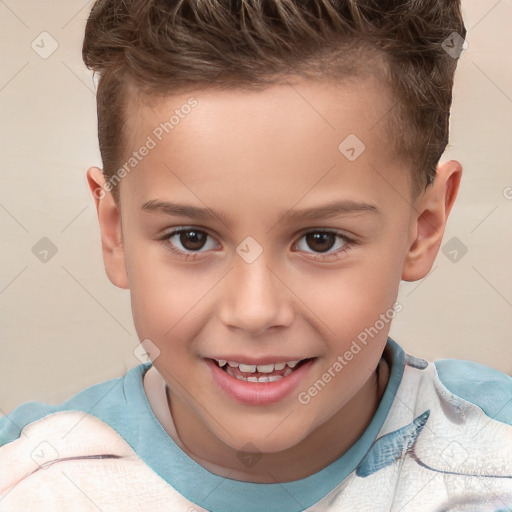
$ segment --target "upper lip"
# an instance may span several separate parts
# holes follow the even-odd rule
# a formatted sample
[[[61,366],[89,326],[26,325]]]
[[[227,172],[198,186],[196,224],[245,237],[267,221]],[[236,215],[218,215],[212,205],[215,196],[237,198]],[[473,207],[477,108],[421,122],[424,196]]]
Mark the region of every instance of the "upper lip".
[[[265,356],[256,358],[247,356],[239,355],[225,355],[221,356],[214,356],[209,359],[232,361],[248,365],[262,365],[269,364],[284,363],[292,361],[300,361],[304,359],[309,359],[312,357],[292,356]]]

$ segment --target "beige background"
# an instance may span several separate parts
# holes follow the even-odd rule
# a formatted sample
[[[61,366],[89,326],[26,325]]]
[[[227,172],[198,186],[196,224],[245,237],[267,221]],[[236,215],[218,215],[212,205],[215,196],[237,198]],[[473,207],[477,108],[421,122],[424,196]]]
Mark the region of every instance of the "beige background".
[[[140,363],[132,351],[139,345],[131,318],[129,292],[117,289],[109,282],[104,271],[96,215],[86,184],[85,171],[92,164],[101,164],[97,147],[94,82],[80,60],[83,31],[92,2],[77,1],[1,0],[0,5],[1,66],[0,71],[1,142],[0,205],[1,240],[0,287],[1,314],[0,361],[0,412],[6,414],[23,402],[31,400],[59,403],[89,385],[123,375],[126,370]],[[467,247],[467,253],[454,263],[441,251],[430,274],[422,281],[402,284],[399,298],[404,310],[396,317],[390,333],[408,352],[430,359],[449,357],[475,360],[512,374],[512,234],[512,70],[509,50],[512,46],[512,2],[508,0],[463,0],[468,47],[459,61],[452,112],[451,145],[443,159],[459,159],[465,168],[458,200],[447,226],[444,243],[455,237]],[[45,236],[57,247],[57,253],[43,264],[31,250]],[[53,43],[59,47],[44,59],[38,54],[50,51]]]

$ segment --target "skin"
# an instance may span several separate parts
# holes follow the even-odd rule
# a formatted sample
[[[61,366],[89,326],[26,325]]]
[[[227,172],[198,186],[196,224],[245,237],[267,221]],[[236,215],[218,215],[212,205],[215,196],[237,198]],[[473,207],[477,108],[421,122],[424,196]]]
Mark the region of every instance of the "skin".
[[[370,77],[336,84],[307,80],[273,86],[261,91],[198,91],[143,101],[131,92],[126,133],[131,151],[141,146],[154,129],[192,96],[199,102],[120,183],[120,207],[110,194],[99,194],[104,179],[100,168],[88,168],[87,179],[97,208],[106,272],[113,285],[130,290],[134,324],[140,340],[150,339],[161,352],[152,362],[170,387],[170,408],[184,452],[219,475],[254,482],[286,482],[310,476],[338,458],[361,436],[374,414],[388,379],[388,367],[381,357],[391,324],[386,325],[307,406],[296,398],[322,376],[365,328],[372,326],[396,301],[400,280],[415,281],[428,275],[441,243],[447,219],[457,194],[463,167],[457,161],[439,164],[435,182],[419,195],[412,194],[410,167],[396,155],[383,129],[383,120],[394,102],[378,81]],[[264,406],[239,404],[218,388],[202,358],[234,354],[255,357],[277,355],[287,360],[316,357],[313,368],[297,390],[276,404]],[[320,206],[341,199],[373,204],[379,212],[357,211],[323,219],[299,220],[282,216],[285,212]],[[153,199],[210,208],[217,215],[211,220],[140,211],[142,204]],[[337,147],[352,132],[363,141],[367,149],[354,161],[349,161]],[[262,247],[262,255],[249,264],[235,250],[249,235]],[[191,236],[159,240],[175,228],[186,226],[209,234],[202,245]],[[324,242],[307,239],[303,232],[330,229],[354,239],[352,246],[335,236]],[[237,456],[240,450],[257,452],[262,457],[251,467],[245,467]],[[183,256],[168,250],[173,245]],[[196,259],[185,258],[195,250]]]

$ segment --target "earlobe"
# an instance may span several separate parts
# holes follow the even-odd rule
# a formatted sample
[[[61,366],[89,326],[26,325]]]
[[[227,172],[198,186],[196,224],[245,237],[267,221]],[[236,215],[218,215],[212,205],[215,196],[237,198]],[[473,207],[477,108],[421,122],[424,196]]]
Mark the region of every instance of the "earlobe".
[[[129,288],[127,273],[122,231],[121,218],[119,209],[115,202],[111,192],[106,190],[104,177],[101,169],[97,167],[92,167],[87,170],[87,179],[90,190],[94,200],[97,212],[100,229],[103,257],[106,272],[109,279],[115,286],[125,289]]]
[[[438,253],[442,240],[447,220],[456,198],[460,183],[462,172],[462,165],[454,159],[438,166],[435,181],[416,200],[414,206],[416,214],[413,219],[414,223],[411,227],[411,236],[413,241],[408,250],[403,266],[402,280],[409,281],[414,281],[424,278],[430,270]]]

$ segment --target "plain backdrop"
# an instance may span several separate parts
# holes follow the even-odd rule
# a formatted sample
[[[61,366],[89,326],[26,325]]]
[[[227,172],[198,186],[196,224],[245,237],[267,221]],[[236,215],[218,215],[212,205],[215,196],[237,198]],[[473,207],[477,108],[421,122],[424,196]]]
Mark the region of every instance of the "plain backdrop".
[[[112,286],[104,271],[96,212],[87,187],[85,171],[91,165],[101,165],[96,135],[95,83],[80,59],[84,25],[93,2],[78,1],[0,0],[0,37],[1,47],[0,92],[1,123],[0,194],[1,254],[0,271],[0,412],[6,414],[25,401],[61,402],[89,385],[120,376],[141,362],[136,356],[138,343],[131,315],[129,292]],[[512,0],[462,0],[467,31],[467,48],[461,55],[456,76],[451,121],[450,146],[441,160],[456,159],[463,163],[464,173],[458,199],[448,223],[443,245],[430,274],[422,281],[401,284],[399,298],[404,310],[396,316],[390,334],[409,353],[432,360],[449,357],[474,360],[512,374],[512,169],[512,70],[510,52],[512,45]]]

